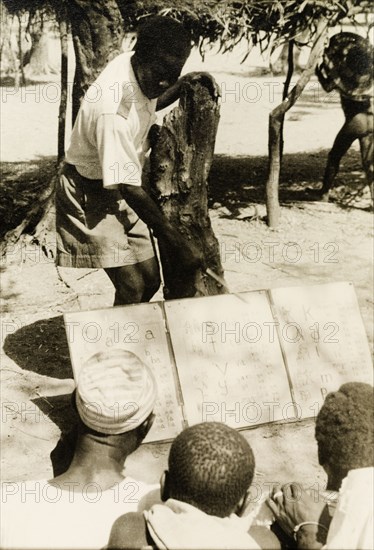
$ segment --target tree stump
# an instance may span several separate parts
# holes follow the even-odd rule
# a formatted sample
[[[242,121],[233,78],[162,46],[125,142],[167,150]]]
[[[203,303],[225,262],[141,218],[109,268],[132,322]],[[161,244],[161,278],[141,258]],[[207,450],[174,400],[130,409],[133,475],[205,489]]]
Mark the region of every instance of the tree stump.
[[[150,176],[151,193],[168,221],[187,239],[203,252],[205,266],[194,274],[182,272],[175,263],[161,240],[158,242],[165,286],[164,291],[165,299],[221,294],[225,292],[224,288],[204,272],[208,267],[222,278],[223,272],[220,258],[219,243],[214,234],[209,217],[208,206],[207,180],[212,161],[219,118],[218,89],[213,78],[204,73],[186,80],[182,86],[179,105],[166,115],[153,144],[150,160],[151,171]]]

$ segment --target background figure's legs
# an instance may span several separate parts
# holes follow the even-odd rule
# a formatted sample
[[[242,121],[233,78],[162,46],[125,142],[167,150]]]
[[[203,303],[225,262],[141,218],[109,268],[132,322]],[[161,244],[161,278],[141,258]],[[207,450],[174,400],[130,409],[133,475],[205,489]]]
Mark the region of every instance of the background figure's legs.
[[[323,181],[323,185],[320,191],[322,200],[327,202],[329,198],[329,193],[339,169],[341,159],[358,136],[349,132],[349,123],[346,122],[337,135],[332,148],[330,152],[329,152],[327,164],[325,170]]]
[[[369,112],[362,112],[347,118],[345,123],[339,132],[335,140],[332,148],[329,154],[324,176],[322,190],[321,188],[322,199],[327,201],[329,196],[329,192],[333,184],[336,175],[339,169],[340,161],[351,145],[356,139],[360,139],[363,168],[368,175],[371,154],[371,171],[372,169],[372,163],[373,115]],[[364,144],[364,153],[362,149],[362,139]]]
[[[149,301],[157,291],[160,285],[160,274],[157,259],[154,257],[137,264],[112,268],[106,268],[105,271],[111,280],[116,290],[114,305],[124,305]]]

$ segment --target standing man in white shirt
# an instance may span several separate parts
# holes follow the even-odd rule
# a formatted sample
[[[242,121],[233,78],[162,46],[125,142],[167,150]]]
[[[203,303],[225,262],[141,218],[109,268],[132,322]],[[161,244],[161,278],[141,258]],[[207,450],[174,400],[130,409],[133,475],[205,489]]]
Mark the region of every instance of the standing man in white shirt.
[[[155,380],[149,368],[133,353],[120,349],[111,349],[106,352],[96,353],[83,364],[75,392],[75,401],[78,414],[78,436],[72,462],[66,472],[50,480],[38,480],[3,483],[1,487],[1,532],[0,547],[5,550],[18,549],[99,549],[106,545],[113,522],[123,513],[139,511],[148,505],[153,493],[158,486],[153,486],[123,475],[124,464],[128,456],[137,449],[150,429],[154,418],[153,410],[157,394]]]
[[[86,92],[74,125],[64,167],[56,191],[57,265],[67,267],[104,268],[116,288],[115,305],[148,301],[158,289],[160,282],[159,270],[149,229],[158,239],[162,239],[180,268],[193,272],[201,264],[202,254],[184,238],[165,219],[154,202],[142,186],[142,169],[149,146],[147,138],[149,130],[155,119],[155,111],[178,99],[181,80],[179,76],[191,50],[191,39],[181,24],[166,17],[156,16],[148,18],[139,30],[135,51],[122,54],[113,59]]]

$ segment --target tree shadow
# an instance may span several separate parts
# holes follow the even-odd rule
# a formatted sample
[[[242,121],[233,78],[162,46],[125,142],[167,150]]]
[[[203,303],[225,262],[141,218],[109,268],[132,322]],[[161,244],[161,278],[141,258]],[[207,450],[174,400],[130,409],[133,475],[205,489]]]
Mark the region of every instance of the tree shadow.
[[[56,172],[56,157],[44,157],[39,159],[25,162],[2,162],[1,167],[2,177],[0,185],[0,239],[2,239],[7,232],[17,227],[25,218],[31,207],[35,205],[42,193],[49,187],[52,177]],[[38,222],[38,214],[36,211],[35,218],[30,221],[29,226],[25,228],[25,232]]]
[[[4,343],[4,352],[22,369],[46,376],[61,379],[73,378],[73,373],[70,358],[68,344],[63,321],[62,315],[51,318],[39,320],[29,325],[24,326],[20,328],[13,333],[6,336]]]
[[[52,72],[44,75],[37,75],[37,77],[30,76],[25,78],[25,82],[21,84],[17,81],[15,77],[11,75],[4,75],[0,76],[0,87],[6,87],[19,89],[24,88],[31,85],[38,84],[45,84],[58,81],[60,79],[60,75]]]
[[[264,204],[266,199],[265,189],[268,167],[268,158],[264,156],[248,157],[241,156],[233,157],[222,155],[215,155],[209,177],[209,207],[225,206],[234,216],[240,208],[246,207],[250,204]],[[281,203],[286,205],[290,203],[302,201],[315,202],[316,196],[314,192],[320,188],[329,150],[326,149],[311,153],[285,154],[283,158],[279,189],[279,198]],[[345,155],[331,195],[331,201],[342,207],[352,207],[348,200],[365,186],[365,178],[361,165],[360,153],[353,149]]]

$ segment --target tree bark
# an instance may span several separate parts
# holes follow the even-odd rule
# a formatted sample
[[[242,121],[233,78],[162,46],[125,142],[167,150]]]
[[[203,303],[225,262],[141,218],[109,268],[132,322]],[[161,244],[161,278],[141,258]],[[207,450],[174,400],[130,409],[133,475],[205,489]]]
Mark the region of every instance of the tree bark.
[[[26,78],[30,80],[44,78],[48,75],[55,74],[58,72],[50,61],[50,41],[49,34],[51,26],[51,22],[47,20],[43,9],[33,9],[29,15],[29,22],[26,29],[26,34],[30,35],[31,43],[31,49],[25,54],[23,62]]]
[[[270,227],[276,227],[279,223],[280,216],[279,193],[279,181],[281,161],[282,142],[281,137],[282,122],[287,111],[295,104],[315,70],[320,54],[323,48],[325,38],[328,25],[328,21],[321,19],[317,25],[316,37],[306,66],[300,77],[295,85],[284,100],[269,114],[269,135],[268,139],[269,163],[268,177],[266,187],[267,222]]]
[[[58,123],[58,154],[57,159],[58,165],[62,160],[65,153],[65,138],[66,118],[67,110],[68,88],[68,27],[66,17],[66,12],[62,11],[59,15],[59,27],[61,50],[61,90]]]
[[[282,101],[284,101],[288,95],[289,91],[289,88],[293,74],[294,68],[294,61],[293,57],[294,51],[294,40],[290,40],[288,44],[288,60],[286,80],[285,79],[282,96]],[[284,147],[284,122],[285,114],[281,118],[280,141],[280,162],[282,162],[283,153]]]
[[[122,16],[115,0],[68,0],[67,5],[68,14],[72,29],[73,41],[76,60],[76,67],[73,88],[73,123],[77,115],[82,97],[92,83],[110,60],[120,53],[124,33]]]
[[[213,79],[206,76],[186,81],[182,87],[179,105],[165,117],[163,125],[159,130],[159,136],[152,149],[150,161],[151,167],[150,185],[151,191],[161,210],[170,223],[179,230],[181,234],[203,252],[205,268],[209,268],[222,278],[223,274],[219,251],[219,245],[212,229],[208,211],[207,188],[207,180],[213,156],[219,117],[218,97]],[[224,288],[211,278],[200,268],[193,277],[180,271],[161,240],[159,240],[160,255],[165,286],[164,291],[165,299],[218,294],[224,293]]]
[[[16,69],[15,81],[18,80],[20,73],[20,80],[19,82],[22,87],[26,84],[26,80],[24,70],[24,65],[23,56],[24,58],[22,43],[22,18],[20,14],[17,14],[18,24],[18,62],[19,66]],[[16,85],[17,88],[17,84]]]

